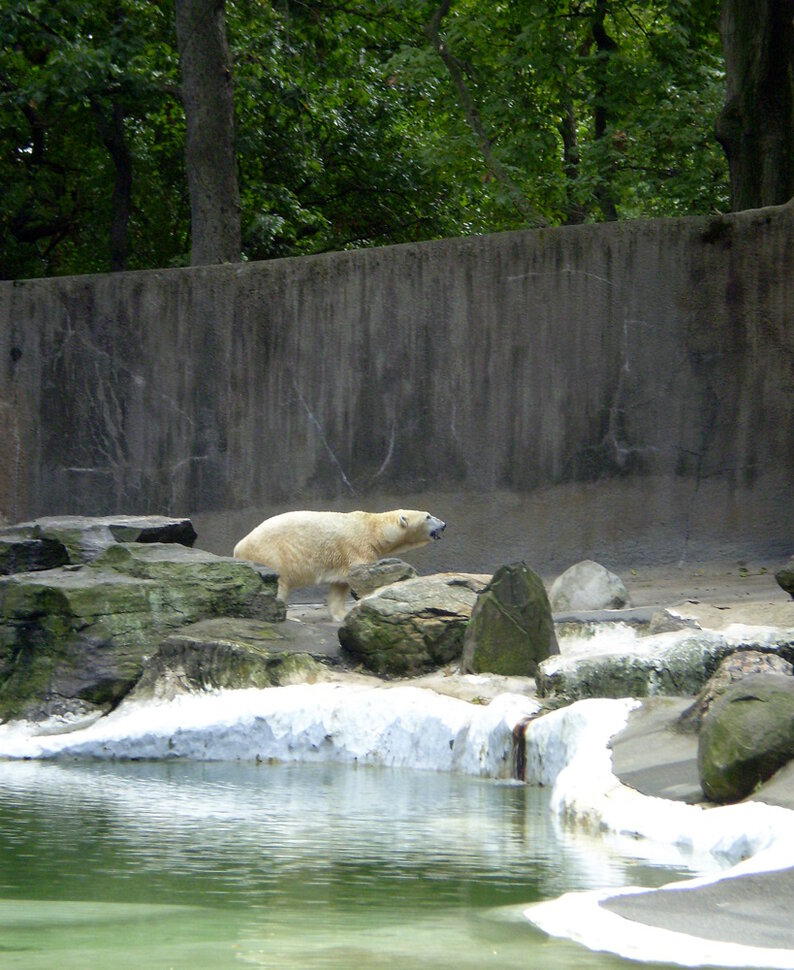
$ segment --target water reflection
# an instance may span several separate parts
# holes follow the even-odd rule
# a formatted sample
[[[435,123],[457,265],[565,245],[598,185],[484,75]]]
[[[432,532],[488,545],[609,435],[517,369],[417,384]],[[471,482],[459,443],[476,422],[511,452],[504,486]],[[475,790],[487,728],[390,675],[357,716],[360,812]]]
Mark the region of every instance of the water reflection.
[[[547,939],[522,922],[508,918],[519,905],[590,886],[659,885],[677,873],[604,851],[600,841],[556,830],[542,790],[453,775],[332,765],[282,766],[223,763],[32,763],[0,763],[0,967],[34,969],[41,967],[229,967],[233,966],[366,968],[567,967],[615,967],[623,961]]]

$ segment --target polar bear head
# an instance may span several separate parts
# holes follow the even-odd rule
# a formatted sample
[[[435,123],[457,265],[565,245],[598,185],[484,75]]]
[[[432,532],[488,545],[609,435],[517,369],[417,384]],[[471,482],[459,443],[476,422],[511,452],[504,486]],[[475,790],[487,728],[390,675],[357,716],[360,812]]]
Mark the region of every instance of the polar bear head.
[[[446,526],[445,522],[425,511],[400,509],[380,514],[383,521],[383,537],[388,553],[397,553],[422,546],[433,540],[439,540]]]

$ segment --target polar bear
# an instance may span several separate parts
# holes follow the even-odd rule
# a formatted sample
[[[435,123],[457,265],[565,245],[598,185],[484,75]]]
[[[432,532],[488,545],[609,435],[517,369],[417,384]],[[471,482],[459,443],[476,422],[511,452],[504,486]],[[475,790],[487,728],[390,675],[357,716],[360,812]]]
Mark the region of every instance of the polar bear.
[[[331,616],[338,621],[345,616],[345,603],[349,588],[347,578],[351,567],[376,561],[387,555],[402,553],[441,538],[446,523],[424,511],[398,509],[379,513],[357,511],[345,513],[326,511],[292,511],[268,518],[237,543],[233,552],[234,557],[269,566],[279,574],[278,597],[285,602],[291,590],[323,583],[330,583],[327,601]]]

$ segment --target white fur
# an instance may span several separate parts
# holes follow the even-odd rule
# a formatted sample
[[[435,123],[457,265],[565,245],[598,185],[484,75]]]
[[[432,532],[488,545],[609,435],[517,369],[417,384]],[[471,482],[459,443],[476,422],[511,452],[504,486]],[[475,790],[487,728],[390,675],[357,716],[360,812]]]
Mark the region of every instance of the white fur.
[[[395,510],[379,513],[358,511],[346,513],[323,511],[296,511],[284,513],[265,520],[235,545],[233,556],[269,566],[279,574],[278,597],[285,601],[291,590],[329,582],[328,606],[334,619],[341,620],[345,612],[345,602],[349,589],[348,578],[351,567],[373,562],[385,556],[397,554],[425,545],[440,534],[446,524],[426,512],[414,510]]]

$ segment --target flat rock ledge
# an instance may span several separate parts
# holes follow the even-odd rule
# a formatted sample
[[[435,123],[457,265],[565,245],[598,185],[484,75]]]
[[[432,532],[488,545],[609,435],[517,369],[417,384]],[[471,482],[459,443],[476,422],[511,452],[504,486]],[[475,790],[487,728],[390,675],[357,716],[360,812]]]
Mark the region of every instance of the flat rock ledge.
[[[538,696],[569,703],[586,698],[640,698],[658,696],[693,696],[700,692],[725,658],[739,651],[755,651],[772,654],[790,662],[794,659],[794,630],[747,630],[735,635],[722,631],[684,628],[666,633],[642,635],[629,632],[605,649],[605,642],[594,635],[589,648],[586,634],[573,649],[564,637],[560,641],[562,654],[543,661],[538,667],[536,678]]]

